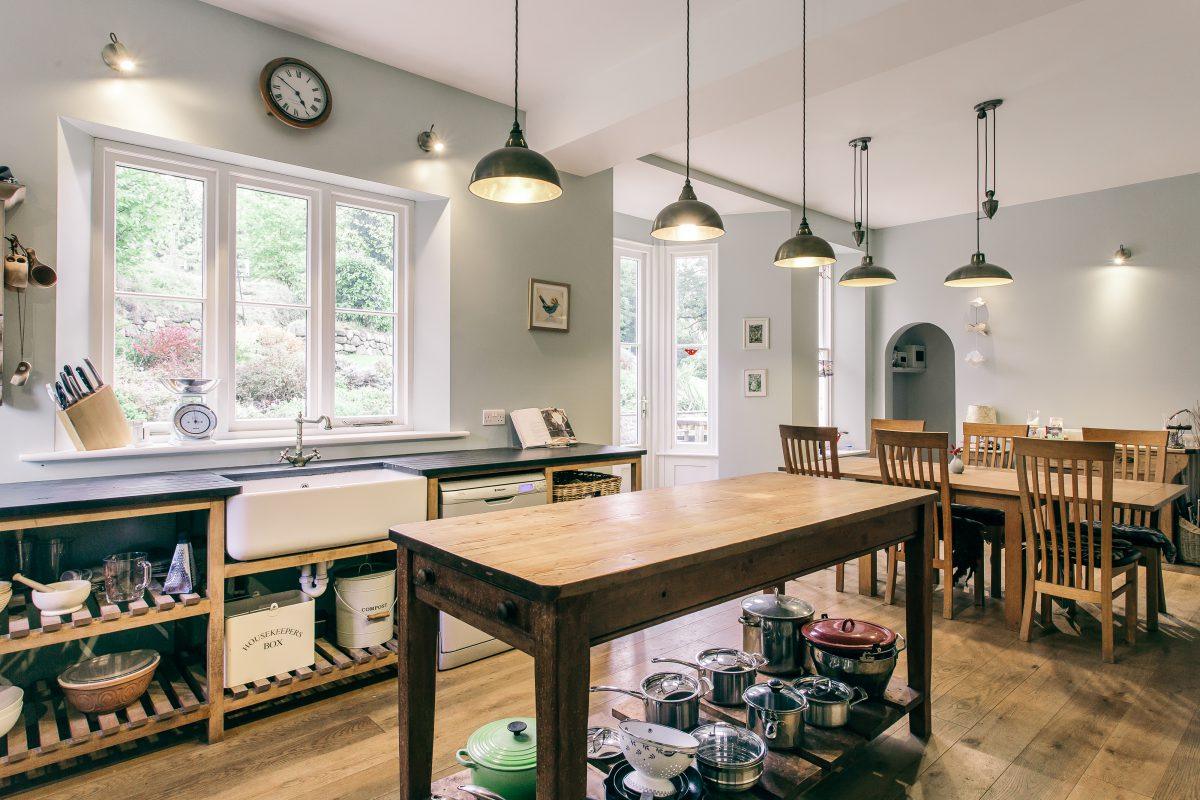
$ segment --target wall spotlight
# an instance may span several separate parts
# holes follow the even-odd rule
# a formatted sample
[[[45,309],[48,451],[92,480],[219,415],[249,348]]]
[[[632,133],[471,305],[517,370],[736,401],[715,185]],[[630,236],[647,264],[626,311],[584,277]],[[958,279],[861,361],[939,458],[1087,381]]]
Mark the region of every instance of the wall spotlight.
[[[442,153],[445,148],[445,144],[434,131],[434,126],[432,123],[429,129],[421,132],[418,136],[417,141],[419,148],[426,152]]]
[[[110,33],[109,37],[110,41],[102,48],[101,57],[105,64],[115,71],[123,73],[133,72],[136,68],[136,62],[127,48],[120,42],[115,33]]]
[[[1123,265],[1129,261],[1132,257],[1132,251],[1122,243],[1114,253],[1113,258],[1113,263],[1117,265]]]

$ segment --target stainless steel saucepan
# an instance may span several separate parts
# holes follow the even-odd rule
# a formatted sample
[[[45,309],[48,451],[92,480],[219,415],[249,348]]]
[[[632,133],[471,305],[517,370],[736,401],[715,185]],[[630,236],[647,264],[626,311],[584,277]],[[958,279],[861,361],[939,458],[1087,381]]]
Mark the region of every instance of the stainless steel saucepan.
[[[699,699],[712,689],[712,682],[705,678],[696,678],[677,672],[660,672],[652,674],[643,680],[640,690],[609,686],[590,686],[590,692],[617,692],[635,697],[643,701],[645,721],[685,731],[693,730],[699,723]]]
[[[749,653],[733,648],[709,648],[698,652],[695,661],[669,658],[653,658],[652,663],[673,663],[691,667],[711,682],[712,688],[703,696],[711,703],[723,706],[739,706],[743,704],[742,696],[746,689],[756,682],[759,667],[766,663],[765,659],[757,653]]]

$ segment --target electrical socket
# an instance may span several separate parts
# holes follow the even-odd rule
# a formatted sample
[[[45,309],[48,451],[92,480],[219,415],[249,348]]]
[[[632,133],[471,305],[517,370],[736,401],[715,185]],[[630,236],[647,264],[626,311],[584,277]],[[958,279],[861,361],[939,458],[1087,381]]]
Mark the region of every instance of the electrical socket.
[[[506,411],[503,409],[485,409],[482,413],[482,425],[487,426],[499,426],[506,424]]]

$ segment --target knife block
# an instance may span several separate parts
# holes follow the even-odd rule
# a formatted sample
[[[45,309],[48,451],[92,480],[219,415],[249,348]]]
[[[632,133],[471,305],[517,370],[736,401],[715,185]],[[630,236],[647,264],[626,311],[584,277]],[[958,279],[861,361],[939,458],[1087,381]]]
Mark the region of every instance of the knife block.
[[[105,385],[67,408],[57,411],[57,416],[67,435],[77,450],[95,450],[125,447],[131,443],[132,436],[129,424],[110,385]]]

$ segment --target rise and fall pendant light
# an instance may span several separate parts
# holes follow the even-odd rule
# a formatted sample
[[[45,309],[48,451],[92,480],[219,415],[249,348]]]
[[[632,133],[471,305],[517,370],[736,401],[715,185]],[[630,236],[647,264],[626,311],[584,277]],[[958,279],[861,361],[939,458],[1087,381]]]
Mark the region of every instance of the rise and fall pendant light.
[[[774,262],[776,266],[791,268],[806,268],[819,267],[835,263],[836,257],[830,244],[823,239],[813,234],[806,217],[806,179],[807,85],[806,65],[807,61],[807,0],[803,0],[802,7],[802,219],[796,234],[781,244],[777,250]]]
[[[475,166],[468,189],[474,194],[485,199],[503,203],[522,204],[538,203],[553,200],[562,195],[561,181],[554,165],[544,156],[528,147],[518,119],[519,61],[519,0],[514,0],[514,114],[513,125],[505,146],[487,154]]]
[[[725,234],[723,223],[715,208],[697,199],[690,181],[690,0],[685,1],[685,180],[679,199],[663,208],[654,219],[651,234],[654,238],[669,241],[701,241],[717,238]]]
[[[886,268],[875,264],[870,253],[869,210],[869,153],[868,146],[872,137],[858,137],[848,143],[854,150],[854,184],[852,206],[852,215],[854,219],[853,236],[858,244],[865,244],[864,254],[860,264],[846,272],[839,281],[839,285],[846,286],[871,287],[888,285],[897,282],[896,275]]]
[[[995,110],[1004,101],[997,99],[981,102],[975,106],[976,122],[976,169],[974,193],[976,201],[976,250],[969,263],[955,270],[945,278],[944,285],[952,287],[986,287],[1010,284],[1014,279],[1008,271],[997,265],[989,263],[981,251],[980,242],[981,219],[985,213],[990,219],[997,211],[999,204],[994,198],[995,190],[994,169],[995,157],[992,153],[993,176],[989,187],[986,166],[983,171],[982,182],[986,199],[980,202],[979,194],[981,185],[980,162],[980,127],[982,122],[985,154],[988,148],[988,122],[989,114],[993,119],[993,133]],[[994,134],[991,141],[994,145]]]

